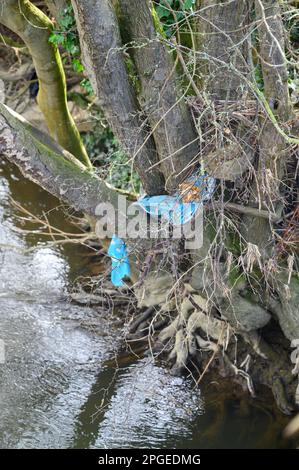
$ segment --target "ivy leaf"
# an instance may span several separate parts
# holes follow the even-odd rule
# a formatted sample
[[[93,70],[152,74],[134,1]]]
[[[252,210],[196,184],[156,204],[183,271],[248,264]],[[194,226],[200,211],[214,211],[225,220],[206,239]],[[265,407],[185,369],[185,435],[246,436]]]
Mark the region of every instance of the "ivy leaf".
[[[77,45],[73,44],[71,44],[67,49],[70,53],[72,55],[78,55],[80,51],[79,47]]]
[[[194,3],[194,0],[185,0],[183,7],[184,10],[190,10],[192,7]]]
[[[90,79],[83,79],[80,83],[81,87],[85,89],[89,95],[94,95],[94,92],[91,84],[89,80]]]
[[[156,11],[159,18],[159,19],[166,18],[170,15],[170,13],[168,9],[164,6],[161,5],[157,7]]]
[[[63,34],[54,32],[50,34],[48,41],[53,44],[58,45],[63,44],[65,40],[65,38]]]
[[[73,18],[71,16],[67,16],[62,18],[59,20],[59,26],[63,29],[68,29],[72,27],[73,23]]]
[[[73,59],[72,61],[73,67],[76,72],[81,73],[84,71],[84,67],[80,60],[78,59]]]

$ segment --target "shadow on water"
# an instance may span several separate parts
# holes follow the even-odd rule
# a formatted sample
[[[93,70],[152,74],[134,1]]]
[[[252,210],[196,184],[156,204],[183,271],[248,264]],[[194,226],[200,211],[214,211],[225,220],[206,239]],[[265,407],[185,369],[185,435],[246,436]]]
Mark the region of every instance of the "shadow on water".
[[[9,201],[9,194],[35,214],[46,212],[52,224],[70,232],[75,230],[57,200],[32,183],[24,180],[15,168],[2,164],[0,172],[0,337],[5,343],[6,362],[0,365],[0,447],[5,448],[227,448],[291,447],[292,443],[282,439],[281,432],[288,420],[278,412],[271,396],[266,395],[263,401],[250,399],[247,395],[232,396],[232,385],[212,382],[197,390],[191,380],[172,376],[164,369],[154,364],[150,358],[137,359],[127,353],[120,353],[120,332],[113,319],[97,309],[72,305],[66,299],[66,294],[76,276],[89,273],[89,260],[87,248],[67,245],[62,248],[46,246],[39,234],[25,236],[15,229],[21,226]],[[31,251],[25,251],[29,246],[37,248]]]

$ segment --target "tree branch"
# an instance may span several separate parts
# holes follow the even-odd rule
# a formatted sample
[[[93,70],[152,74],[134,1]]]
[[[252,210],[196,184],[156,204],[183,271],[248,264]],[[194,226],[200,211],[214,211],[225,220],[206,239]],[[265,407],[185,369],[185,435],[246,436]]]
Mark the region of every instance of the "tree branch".
[[[59,144],[70,152],[87,166],[92,167],[74,121],[68,109],[67,102],[66,85],[64,72],[59,52],[57,46],[49,43],[49,35],[53,28],[52,24],[45,14],[36,7],[29,0],[4,0],[4,4],[0,7],[0,22],[20,36],[28,48],[33,60],[36,71],[39,81],[38,103],[44,115],[51,135]]]
[[[25,177],[30,179],[52,194],[65,202],[75,209],[95,217],[95,210],[97,205],[102,202],[109,202],[117,208],[117,192],[113,190],[103,181],[96,176],[73,156],[59,146],[52,138],[35,128],[22,117],[6,106],[0,103],[0,154],[19,167]]]

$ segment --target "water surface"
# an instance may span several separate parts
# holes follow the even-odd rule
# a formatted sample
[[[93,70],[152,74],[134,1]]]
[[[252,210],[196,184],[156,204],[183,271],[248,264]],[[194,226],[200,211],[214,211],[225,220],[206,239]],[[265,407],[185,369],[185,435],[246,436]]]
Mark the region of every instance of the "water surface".
[[[5,343],[6,362],[0,366],[0,448],[225,448],[286,447],[292,445],[281,438],[281,432],[287,420],[277,410],[270,395],[265,401],[251,399],[247,396],[225,396],[221,384],[211,384],[202,390],[195,388],[192,379],[173,377],[149,358],[136,359],[121,351],[121,332],[113,317],[101,309],[73,305],[66,298],[76,276],[88,275],[90,266],[87,248],[77,246],[47,246],[43,237],[38,234],[26,236],[19,231],[22,226],[10,201],[10,195],[35,214],[46,213],[51,223],[69,232],[75,231],[59,202],[32,183],[24,180],[14,167],[2,164],[0,168],[0,337]]]

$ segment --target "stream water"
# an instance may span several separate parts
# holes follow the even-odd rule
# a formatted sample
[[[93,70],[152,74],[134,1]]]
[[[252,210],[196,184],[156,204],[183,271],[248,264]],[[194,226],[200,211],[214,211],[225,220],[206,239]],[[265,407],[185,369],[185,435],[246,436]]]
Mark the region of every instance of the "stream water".
[[[10,200],[10,196],[35,214],[46,213],[52,224],[69,231],[74,231],[60,207],[58,201],[30,182],[23,179],[15,168],[1,162],[0,169],[0,339],[5,349],[5,361],[0,362],[0,448],[269,448],[288,448],[292,444],[281,437],[281,432],[288,420],[279,413],[270,395],[261,400],[253,400],[246,395],[236,396],[226,393],[216,384],[210,384],[200,391],[190,379],[174,377],[147,358],[139,359],[120,353],[119,331],[115,323],[98,309],[78,306],[67,301],[66,295],[76,277],[89,273],[87,249],[75,246],[47,247],[41,235],[25,235],[18,230],[22,227]]]

